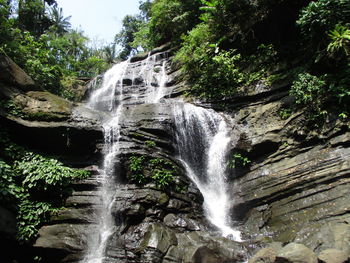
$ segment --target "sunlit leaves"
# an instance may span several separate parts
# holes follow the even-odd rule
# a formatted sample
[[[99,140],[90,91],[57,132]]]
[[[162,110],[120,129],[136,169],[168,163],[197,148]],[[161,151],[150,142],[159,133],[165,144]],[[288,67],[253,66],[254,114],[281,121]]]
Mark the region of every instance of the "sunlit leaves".
[[[327,48],[327,51],[333,56],[339,51],[340,51],[344,52],[346,56],[350,56],[350,29],[347,27],[340,24],[337,24],[334,30],[331,30],[328,35],[330,37],[331,41]]]

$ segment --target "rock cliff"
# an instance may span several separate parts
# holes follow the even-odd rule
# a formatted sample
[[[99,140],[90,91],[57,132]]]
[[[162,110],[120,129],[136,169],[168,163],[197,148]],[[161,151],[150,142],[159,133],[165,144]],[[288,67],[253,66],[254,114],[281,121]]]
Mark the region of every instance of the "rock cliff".
[[[244,242],[236,242],[220,236],[205,218],[202,207],[203,199],[199,191],[187,176],[182,163],[177,160],[174,142],[174,119],[172,110],[167,103],[148,104],[138,103],[132,95],[135,88],[135,77],[125,74],[123,81],[126,87],[124,97],[128,104],[123,115],[120,144],[117,167],[122,182],[118,190],[112,210],[114,219],[120,221],[114,235],[110,239],[106,249],[110,262],[184,262],[188,263],[203,262],[243,262],[249,258],[254,262],[317,262],[317,257],[325,262],[331,262],[327,258],[337,255],[347,260],[350,254],[350,212],[349,201],[350,135],[348,126],[331,120],[319,131],[307,130],[301,111],[283,120],[278,113],[284,104],[289,103],[287,82],[273,88],[260,82],[246,95],[229,102],[225,112],[234,118],[238,125],[231,130],[239,130],[239,141],[232,146],[232,153],[238,152],[250,160],[249,166],[236,166],[230,170],[230,189],[235,193],[231,208],[232,216],[242,232]],[[17,113],[11,108],[1,109],[1,124],[9,128],[14,139],[33,148],[59,156],[68,163],[91,170],[93,177],[73,184],[74,193],[66,200],[65,208],[52,217],[50,224],[43,226],[34,245],[35,252],[43,256],[43,262],[82,262],[86,253],[87,243],[98,226],[98,212],[101,207],[101,200],[98,194],[101,184],[99,173],[104,149],[101,122],[105,116],[86,107],[82,104],[69,102],[43,91],[35,91],[25,88],[34,84],[27,77],[23,78],[29,84],[16,83],[13,76],[9,81],[3,81],[1,89],[1,99],[10,100],[21,109]],[[140,186],[130,178],[130,156],[165,159],[173,164],[177,171],[176,181],[181,189],[160,189],[152,181]],[[167,60],[166,72],[168,76],[163,101],[181,96],[187,86],[179,80],[179,74],[171,63],[171,52],[167,58],[160,49],[153,52],[159,61]],[[310,255],[306,261],[298,261],[290,251]],[[261,247],[267,247],[252,258],[252,253]],[[12,216],[0,218],[0,226]],[[146,98],[148,90],[144,89],[139,97]],[[200,104],[222,110],[215,104]],[[135,63],[147,58],[140,56],[134,59]],[[141,87],[144,79],[136,79]]]

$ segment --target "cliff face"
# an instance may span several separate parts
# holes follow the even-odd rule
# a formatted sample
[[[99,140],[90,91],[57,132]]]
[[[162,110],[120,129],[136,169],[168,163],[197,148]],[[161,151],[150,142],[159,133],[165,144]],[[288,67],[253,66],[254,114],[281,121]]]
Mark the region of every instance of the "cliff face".
[[[260,83],[246,95],[231,103],[226,113],[232,116],[237,124],[231,128],[240,134],[238,142],[233,145],[231,151],[239,153],[251,161],[249,166],[237,166],[230,170],[230,189],[235,193],[231,205],[232,218],[236,220],[245,242],[239,243],[223,237],[216,233],[205,217],[202,208],[203,199],[198,189],[190,180],[182,163],[178,161],[174,136],[175,123],[173,112],[168,103],[144,104],[136,103],[133,94],[135,79],[126,73],[123,80],[126,87],[124,97],[130,104],[125,108],[120,137],[120,146],[116,167],[121,180],[112,209],[113,219],[119,222],[114,236],[110,236],[106,250],[110,262],[242,262],[248,258],[252,250],[275,241],[285,244],[292,242],[304,244],[316,254],[330,248],[350,254],[349,179],[350,132],[347,126],[331,121],[320,131],[310,131],[303,127],[303,115],[299,112],[284,120],[278,114],[282,105],[290,102],[287,95],[288,83],[277,87],[267,87]],[[33,148],[59,156],[69,164],[90,169],[93,177],[73,184],[73,194],[66,200],[66,207],[52,217],[50,224],[42,227],[34,246],[36,252],[42,256],[44,262],[80,262],[86,254],[87,247],[98,227],[99,212],[102,206],[100,195],[101,179],[99,172],[102,166],[101,159],[104,153],[101,113],[97,113],[81,104],[70,104],[42,91],[26,91],[10,82],[3,89],[5,96],[21,102],[26,116],[16,116],[2,111],[1,123],[8,127],[16,140]],[[181,185],[181,189],[161,189],[151,182],[141,185],[135,184],[130,176],[130,156],[165,159],[173,164],[177,171],[176,182]],[[179,73],[173,70],[170,56],[167,60],[166,71],[168,78],[164,95],[165,100],[180,96],[187,87],[178,79]],[[44,112],[54,118],[45,119],[27,113]],[[159,62],[165,59],[161,48],[153,53],[159,54]],[[283,252],[280,246],[272,246],[276,255]],[[139,95],[143,98],[148,95],[146,88]],[[135,62],[146,58],[139,57]],[[144,173],[149,173],[147,166]]]
[[[305,127],[305,121],[301,113],[296,113],[284,120],[278,114],[283,104],[288,103],[284,88],[258,93],[243,100],[242,106],[237,109],[237,113],[244,127],[244,133],[238,146],[242,150],[250,157],[253,163],[249,169],[238,175],[236,184],[239,189],[239,195],[240,201],[235,204],[235,208],[243,218],[246,232],[258,239],[269,239],[285,243],[293,241],[304,244],[317,253],[326,249],[335,248],[350,253],[349,246],[349,167],[349,143],[350,135],[348,126],[339,122],[330,120],[321,129],[309,130]]]

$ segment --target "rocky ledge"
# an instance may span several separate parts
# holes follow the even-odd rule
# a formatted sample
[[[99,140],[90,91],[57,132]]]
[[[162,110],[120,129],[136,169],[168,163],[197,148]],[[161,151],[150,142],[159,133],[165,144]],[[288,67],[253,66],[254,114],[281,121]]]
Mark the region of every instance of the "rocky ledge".
[[[285,87],[274,89],[263,89],[241,100],[239,105],[235,107],[234,112],[235,117],[241,125],[242,134],[235,150],[240,153],[251,161],[250,166],[237,167],[232,174],[235,184],[234,191],[237,191],[237,198],[233,211],[234,216],[242,222],[242,229],[247,238],[251,239],[267,247],[258,253],[250,262],[317,262],[317,254],[320,262],[347,262],[350,252],[350,177],[350,137],[349,126],[345,123],[330,119],[319,129],[307,127],[307,121],[301,112],[296,112],[286,119],[281,118],[279,113],[290,101]],[[281,242],[279,246],[271,245],[271,242]],[[300,255],[304,255],[302,259],[298,259]]]

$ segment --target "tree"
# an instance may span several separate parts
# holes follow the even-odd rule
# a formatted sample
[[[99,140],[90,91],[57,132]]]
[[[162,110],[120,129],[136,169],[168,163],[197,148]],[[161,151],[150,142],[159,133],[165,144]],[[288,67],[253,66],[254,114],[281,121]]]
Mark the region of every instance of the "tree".
[[[37,39],[41,35],[51,26],[51,22],[46,12],[45,5],[45,1],[39,0],[19,0],[18,7],[18,25],[22,30],[26,30],[32,33]]]
[[[8,42],[9,41],[13,22],[11,18],[10,20],[9,17],[11,13],[10,9],[10,5],[9,1],[1,0],[0,1],[0,43],[4,44]]]
[[[113,44],[105,46],[103,49],[103,57],[105,61],[109,64],[111,64],[115,63],[115,60],[117,56],[116,51],[116,43],[113,43]]]
[[[71,27],[70,21],[71,16],[67,17],[64,17],[62,8],[57,8],[57,6],[52,7],[49,12],[49,17],[51,21],[52,25],[50,28],[50,30],[51,30],[59,35],[62,35],[67,32]]]
[[[132,44],[134,40],[134,34],[139,31],[140,27],[142,23],[142,19],[140,16],[136,15],[132,16],[133,15],[128,15],[124,17],[123,22],[122,30],[115,36],[115,42],[121,46],[122,47],[122,51],[120,52],[119,57],[120,58],[124,60],[129,56],[136,53],[137,52],[137,48],[135,48]]]
[[[319,0],[310,2],[308,6],[307,6],[301,10],[299,18],[297,22],[305,39],[309,44],[310,46],[314,46],[316,50],[321,51],[325,49],[328,43],[326,34],[335,28],[337,24],[343,24],[349,23],[350,19],[350,0],[339,0],[335,1],[331,0]]]
[[[149,20],[151,16],[151,12],[152,2],[149,0],[145,0],[147,1],[140,1],[139,3],[140,17],[145,21],[149,21]]]
[[[149,28],[149,36],[154,47],[165,43],[170,41],[177,42],[181,39],[181,36],[191,30],[194,26],[200,22],[199,19],[200,10],[199,9],[200,5],[200,1],[186,0],[155,0],[152,5],[151,12],[151,18],[148,24]]]

